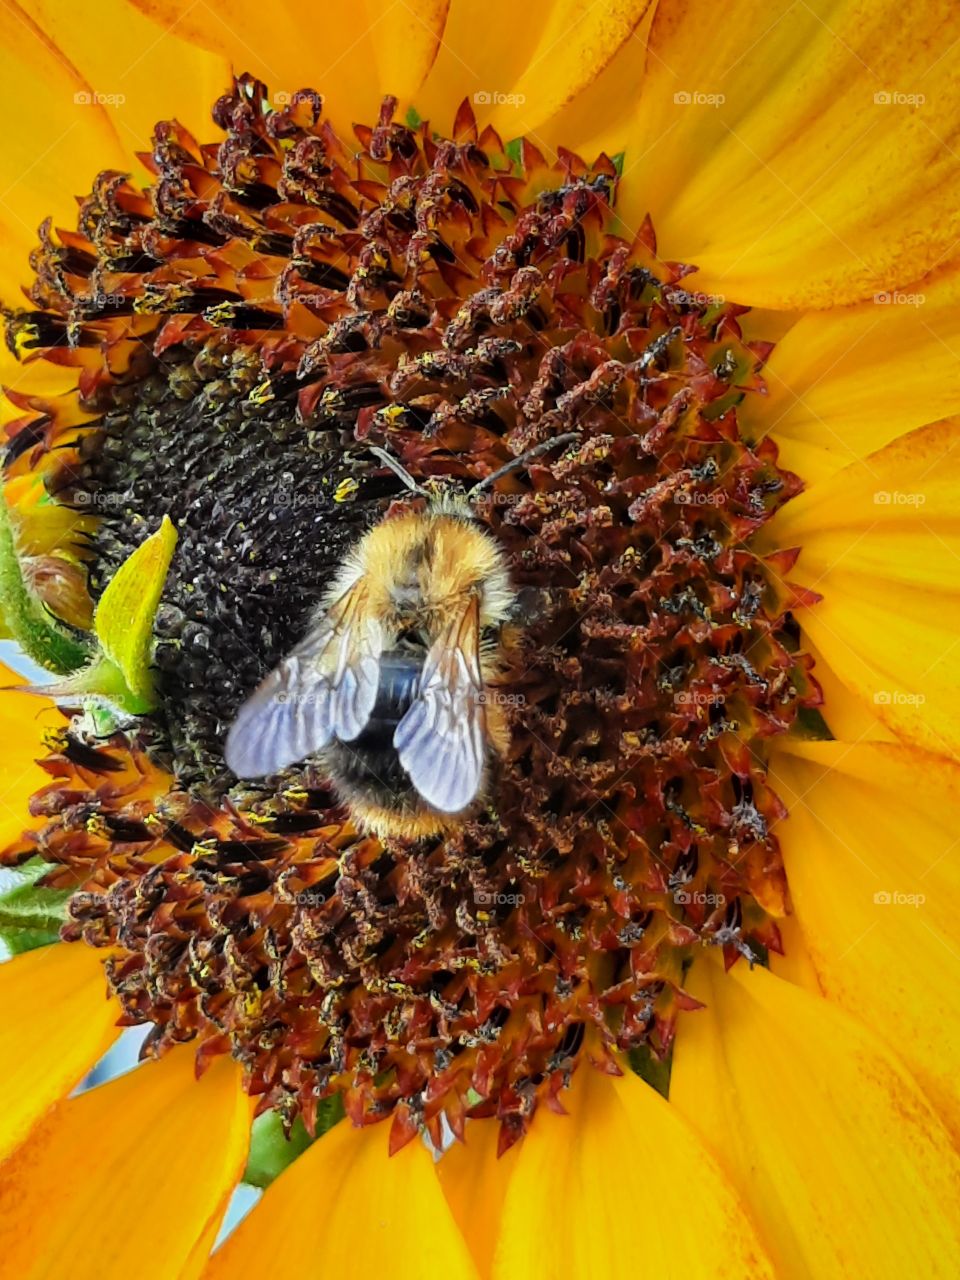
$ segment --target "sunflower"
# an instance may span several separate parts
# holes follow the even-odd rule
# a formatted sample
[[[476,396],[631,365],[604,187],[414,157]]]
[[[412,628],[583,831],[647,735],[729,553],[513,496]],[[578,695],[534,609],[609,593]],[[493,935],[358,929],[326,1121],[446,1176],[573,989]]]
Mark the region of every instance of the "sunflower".
[[[954,659],[960,625],[960,290],[955,7],[923,2],[906,29],[894,4],[559,0],[521,15],[503,0],[270,6],[25,0],[0,11],[6,53],[2,281],[7,337],[0,593],[6,635],[52,675],[48,692],[4,690],[0,997],[0,1276],[591,1276],[622,1269],[661,1276],[955,1276],[958,1251],[956,841],[960,739]],[[225,770],[222,740],[244,696],[302,633],[310,608],[362,530],[412,501],[370,446],[388,449],[421,485],[459,489],[527,456],[477,500],[476,513],[507,555],[523,614],[496,697],[510,737],[484,802],[454,829],[416,841],[364,832],[310,760],[255,786]],[[93,1088],[76,1089],[127,1026],[145,1028],[140,1066]],[[241,1183],[263,1191],[247,1217],[220,1227]]]

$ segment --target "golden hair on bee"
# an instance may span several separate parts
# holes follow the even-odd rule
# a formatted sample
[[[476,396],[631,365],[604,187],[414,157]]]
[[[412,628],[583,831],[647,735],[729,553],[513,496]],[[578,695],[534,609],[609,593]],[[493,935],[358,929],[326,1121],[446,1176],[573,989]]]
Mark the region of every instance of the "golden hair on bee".
[[[463,818],[484,791],[493,757],[506,752],[509,736],[506,720],[493,692],[516,599],[502,548],[474,517],[469,497],[533,454],[578,437],[561,436],[512,461],[465,495],[442,490],[427,495],[389,454],[372,449],[412,490],[428,498],[425,508],[390,515],[373,527],[347,556],[314,615],[305,638],[278,665],[243,704],[229,732],[224,753],[228,767],[243,779],[266,776],[310,757],[318,758],[354,819],[364,830],[411,839],[445,830]]]

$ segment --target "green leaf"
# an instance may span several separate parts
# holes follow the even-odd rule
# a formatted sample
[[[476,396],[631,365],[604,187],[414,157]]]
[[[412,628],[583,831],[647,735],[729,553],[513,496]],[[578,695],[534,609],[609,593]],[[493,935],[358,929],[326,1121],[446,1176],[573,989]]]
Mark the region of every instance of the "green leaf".
[[[625,154],[624,150],[617,153],[609,157],[615,168],[618,177],[622,177],[624,164]]]
[[[74,671],[89,658],[90,644],[57,621],[28,587],[23,576],[6,499],[0,491],[0,614],[5,635],[15,640],[27,656],[46,669],[62,674]]]
[[[418,129],[422,122],[422,118],[416,109],[412,105],[407,108],[405,120],[408,127],[414,130]]]
[[[49,864],[36,857],[19,868],[0,868],[0,950],[8,955],[14,955],[58,941],[60,928],[66,919],[66,904],[71,895],[70,890],[57,890],[39,886],[36,882],[43,874],[51,869]]]
[[[642,1046],[629,1051],[627,1058],[632,1070],[665,1098],[669,1098],[669,1084],[672,1066],[672,1054],[661,1060],[656,1059],[648,1047]]]
[[[289,1139],[285,1136],[281,1117],[277,1111],[268,1111],[256,1118],[252,1127],[248,1164],[243,1176],[243,1182],[265,1189],[290,1164],[314,1142],[299,1117],[294,1121]],[[342,1119],[344,1114],[341,1096],[337,1094],[320,1102],[317,1109],[316,1138],[320,1137]]]
[[[504,146],[504,153],[515,168],[521,167],[522,159],[523,137],[518,137],[508,141]]]
[[[107,585],[96,610],[94,625],[104,656],[118,669],[133,698],[143,705],[130,710],[148,710],[155,703],[151,669],[153,634],[153,624],[177,541],[177,532],[169,517],[165,515],[158,530],[141,544],[120,567]]]

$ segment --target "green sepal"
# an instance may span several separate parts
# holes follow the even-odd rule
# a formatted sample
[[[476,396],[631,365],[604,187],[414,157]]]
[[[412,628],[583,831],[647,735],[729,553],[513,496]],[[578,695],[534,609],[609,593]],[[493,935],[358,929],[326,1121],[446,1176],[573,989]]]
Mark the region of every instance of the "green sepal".
[[[422,123],[422,118],[416,109],[412,105],[408,107],[405,118],[405,123],[411,129],[416,131]]]
[[[627,1057],[631,1069],[647,1083],[665,1098],[669,1098],[669,1085],[672,1067],[672,1053],[662,1060],[658,1060],[646,1046],[640,1046],[628,1052]]]
[[[23,576],[6,499],[0,491],[0,614],[4,636],[15,640],[24,653],[40,666],[59,674],[67,674],[82,666],[89,658],[91,649],[90,642],[57,621],[40,600],[29,588]]]
[[[14,955],[58,941],[60,928],[66,919],[66,905],[72,891],[46,888],[35,883],[50,868],[50,864],[36,857],[19,868],[0,868],[0,953]]]
[[[244,1182],[262,1189],[267,1187],[298,1157],[316,1140],[309,1135],[300,1117],[295,1118],[289,1137],[285,1136],[283,1122],[276,1110],[263,1113],[255,1119],[252,1128],[248,1163],[243,1176]],[[344,1117],[342,1098],[337,1094],[323,1100],[317,1105],[316,1138],[320,1137]]]
[[[116,697],[116,687],[97,690],[126,709],[136,712],[150,710],[155,704],[152,664],[153,627],[163,588],[177,543],[177,532],[171,520],[165,515],[158,530],[144,541],[121,565],[108,584],[96,609],[94,625],[103,657],[96,665],[106,681],[115,680],[118,674],[121,683],[130,696],[126,700]],[[104,659],[110,666],[100,666]]]
[[[520,136],[507,141],[503,148],[503,153],[509,160],[514,168],[519,169],[522,165],[523,144],[524,138]]]
[[[820,741],[833,739],[833,735],[825,719],[819,709],[812,707],[802,707],[798,710],[795,724],[791,732],[795,736],[803,739]]]

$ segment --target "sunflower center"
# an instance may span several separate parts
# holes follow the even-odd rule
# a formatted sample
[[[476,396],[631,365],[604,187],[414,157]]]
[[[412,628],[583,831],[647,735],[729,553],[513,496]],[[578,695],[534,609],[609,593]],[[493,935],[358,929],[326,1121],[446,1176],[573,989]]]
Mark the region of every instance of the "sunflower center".
[[[614,214],[618,167],[603,155],[591,168],[567,151],[550,163],[527,142],[507,147],[462,107],[449,140],[395,118],[392,100],[348,155],[309,92],[272,111],[260,84],[244,78],[214,112],[227,137],[218,147],[200,146],[178,125],[159,126],[152,160],[157,182],[145,193],[107,174],[83,207],[80,232],[37,252],[36,310],[10,320],[16,344],[79,365],[85,437],[70,453],[33,458],[59,501],[99,516],[87,555],[94,599],[134,548],[169,514],[181,536],[155,624],[158,710],[100,740],[75,720],[61,746],[61,784],[45,796],[39,851],[84,880],[67,934],[119,949],[108,972],[132,1019],[154,1023],[153,1046],[197,1038],[205,1054],[233,1051],[266,1104],[311,1121],[320,1099],[339,1091],[355,1121],[393,1117],[395,1144],[446,1116],[457,1132],[467,1115],[498,1115],[509,1142],[568,1080],[590,1025],[605,1047],[668,1058],[688,962],[703,944],[757,959],[777,938],[787,890],[771,821],[783,812],[766,782],[764,743],[818,698],[776,579],[751,539],[800,483],[778,468],[774,445],[742,438],[735,406],[758,388],[765,346],[744,342],[735,305],[683,289],[687,268],[658,260],[650,225],[628,241]],[[290,770],[278,789],[237,784],[223,766],[223,737],[240,702],[294,642],[349,545],[388,509],[400,486],[368,448],[385,445],[417,480],[462,487],[559,435],[573,442],[518,469],[477,502],[477,514],[503,548],[525,617],[498,698],[511,735],[483,810],[450,833],[417,843],[359,835],[311,763]]]

